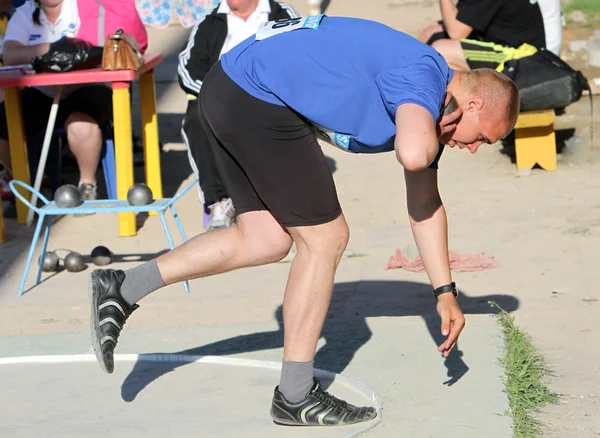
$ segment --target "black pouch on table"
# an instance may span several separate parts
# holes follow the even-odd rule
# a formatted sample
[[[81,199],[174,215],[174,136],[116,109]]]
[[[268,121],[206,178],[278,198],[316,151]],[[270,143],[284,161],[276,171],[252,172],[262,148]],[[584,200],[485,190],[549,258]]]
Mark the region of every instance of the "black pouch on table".
[[[98,67],[101,65],[103,48],[95,46],[81,39],[64,37],[51,44],[47,53],[33,58],[32,63],[33,68],[37,73],[48,72],[64,72]]]

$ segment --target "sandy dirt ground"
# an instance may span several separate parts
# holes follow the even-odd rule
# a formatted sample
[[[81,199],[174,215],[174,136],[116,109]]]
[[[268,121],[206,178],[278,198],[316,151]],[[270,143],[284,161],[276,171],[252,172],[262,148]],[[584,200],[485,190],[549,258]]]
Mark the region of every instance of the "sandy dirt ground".
[[[448,212],[451,250],[466,253],[484,252],[500,262],[500,268],[484,272],[455,274],[455,280],[469,297],[484,300],[491,295],[504,296],[518,323],[527,330],[554,370],[550,386],[562,395],[560,403],[543,410],[541,417],[549,426],[546,436],[567,437],[590,437],[600,435],[600,332],[598,326],[600,295],[596,287],[600,280],[597,251],[600,241],[600,122],[595,121],[595,144],[590,139],[591,120],[589,102],[585,99],[571,106],[556,122],[558,139],[568,139],[559,156],[558,171],[548,172],[538,169],[518,174],[508,150],[499,145],[484,147],[474,156],[464,151],[446,150],[440,166],[440,189]],[[405,281],[426,283],[426,275],[382,270],[396,248],[414,250],[406,213],[402,172],[392,155],[352,157],[328,146],[325,151],[334,166],[340,199],[353,234],[347,252],[371,260],[365,263],[379,279],[401,278]],[[86,331],[85,296],[74,301],[70,288],[85,285],[86,273],[77,274],[71,283],[55,278],[18,301],[14,295],[30,233],[7,219],[8,243],[1,246],[0,281],[0,335],[33,335],[55,333],[78,333]],[[186,105],[184,97],[174,82],[174,59],[172,55],[157,74],[162,141],[166,145],[162,156],[167,194],[172,194],[189,174],[185,155],[176,132]],[[328,13],[375,19],[413,34],[439,16],[437,2],[428,0],[333,0]],[[116,234],[116,223],[97,217],[67,218],[57,222],[55,248],[78,249],[83,252]],[[142,249],[136,258],[122,258],[120,267],[131,266],[166,248],[158,221],[148,221],[133,239],[110,239],[111,250],[118,254],[130,254],[137,244]],[[197,325],[200,305],[182,308],[175,318],[151,298],[147,306],[152,310],[136,319],[131,328],[185,327]],[[181,215],[190,235],[201,231],[194,193],[188,193]],[[185,33],[166,31],[162,33],[153,32],[154,46],[175,53],[185,38]],[[225,299],[212,315],[203,315],[205,325],[235,323],[241,316],[231,311]],[[237,300],[245,321],[261,321],[264,316],[254,305],[256,297],[249,294]],[[264,283],[283,280],[283,269],[264,273]],[[182,287],[173,286],[163,293],[177,305]],[[261,306],[274,307],[278,298],[259,294]],[[290,0],[302,15],[307,12],[304,0]],[[361,270],[361,257],[348,259],[352,269]],[[57,292],[51,297],[44,294],[44,286]],[[243,274],[233,277],[236,284],[243,285]],[[600,104],[596,103],[595,114],[600,113]]]

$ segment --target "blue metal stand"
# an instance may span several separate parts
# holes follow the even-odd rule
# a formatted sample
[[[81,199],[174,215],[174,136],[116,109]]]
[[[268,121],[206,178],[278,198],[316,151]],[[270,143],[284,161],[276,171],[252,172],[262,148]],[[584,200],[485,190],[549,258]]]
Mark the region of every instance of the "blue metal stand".
[[[9,183],[10,188],[17,198],[38,215],[38,219],[18,293],[19,297],[23,294],[27,277],[37,244],[45,221],[47,221],[44,234],[41,255],[45,254],[52,224],[52,216],[65,215],[79,215],[130,212],[139,213],[155,211],[159,214],[170,248],[174,249],[175,245],[166,222],[165,212],[170,209],[180,233],[183,241],[188,241],[174,204],[177,200],[197,183],[197,179],[189,184],[172,198],[166,198],[155,200],[150,204],[142,206],[132,206],[125,200],[106,200],[84,201],[82,205],[72,208],[59,208],[54,201],[50,201],[32,187],[18,180],[14,180]],[[17,191],[16,186],[22,187],[36,196],[44,205],[40,207],[34,206],[22,195]],[[35,285],[39,284],[41,280],[43,257],[40,257]],[[189,285],[187,280],[183,282],[185,291],[189,294]]]

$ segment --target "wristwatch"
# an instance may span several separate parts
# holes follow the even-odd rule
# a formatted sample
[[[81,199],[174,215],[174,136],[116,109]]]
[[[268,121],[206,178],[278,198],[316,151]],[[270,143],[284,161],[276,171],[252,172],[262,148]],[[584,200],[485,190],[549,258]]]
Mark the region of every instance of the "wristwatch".
[[[455,282],[452,282],[452,283],[438,287],[438,288],[434,289],[433,293],[436,299],[437,300],[440,295],[451,292],[454,296],[455,298],[458,297],[458,291],[457,291]]]

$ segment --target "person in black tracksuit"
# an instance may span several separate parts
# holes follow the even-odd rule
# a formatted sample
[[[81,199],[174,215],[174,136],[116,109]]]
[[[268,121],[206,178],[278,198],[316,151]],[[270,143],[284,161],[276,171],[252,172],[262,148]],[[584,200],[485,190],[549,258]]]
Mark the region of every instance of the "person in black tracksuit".
[[[235,216],[234,207],[217,168],[211,148],[199,122],[199,110],[197,100],[203,82],[207,74],[223,53],[239,42],[243,32],[248,32],[249,26],[255,29],[250,33],[255,33],[260,22],[298,17],[296,11],[287,3],[270,0],[224,0],[224,4],[219,5],[193,28],[186,45],[179,56],[178,74],[180,85],[188,95],[188,106],[182,126],[182,136],[187,147],[191,165],[195,173],[199,175],[200,191],[200,200],[212,215],[207,229],[226,227],[232,224]],[[246,14],[240,14],[238,8],[240,6],[246,6]],[[229,23],[236,24],[230,28]]]

